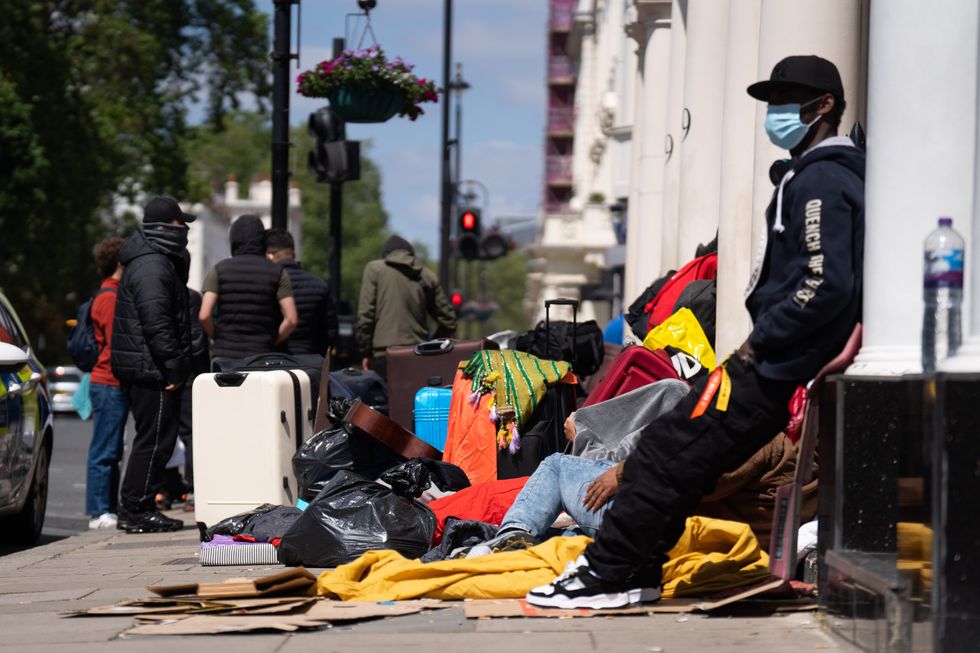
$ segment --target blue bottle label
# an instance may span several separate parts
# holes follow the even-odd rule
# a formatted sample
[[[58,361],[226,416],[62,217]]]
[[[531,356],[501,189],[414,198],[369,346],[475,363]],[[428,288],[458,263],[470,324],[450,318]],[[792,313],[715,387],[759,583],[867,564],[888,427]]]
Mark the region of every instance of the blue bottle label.
[[[964,256],[963,249],[952,249],[938,250],[925,253],[925,264],[924,287],[929,288],[962,288],[963,284],[964,264]]]

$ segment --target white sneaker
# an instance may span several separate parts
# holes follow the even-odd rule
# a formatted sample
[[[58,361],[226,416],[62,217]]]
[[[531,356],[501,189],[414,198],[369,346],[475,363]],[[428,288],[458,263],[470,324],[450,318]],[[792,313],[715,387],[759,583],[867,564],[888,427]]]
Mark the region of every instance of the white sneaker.
[[[93,530],[107,528],[116,528],[117,524],[117,516],[112,513],[104,513],[98,517],[89,520],[89,529]]]
[[[542,607],[573,609],[578,608],[601,609],[623,608],[633,604],[658,601],[660,597],[660,587],[646,588],[606,583],[593,572],[584,556],[580,556],[577,560],[568,564],[564,573],[559,576],[550,584],[534,588],[527,593],[526,600],[529,604]]]

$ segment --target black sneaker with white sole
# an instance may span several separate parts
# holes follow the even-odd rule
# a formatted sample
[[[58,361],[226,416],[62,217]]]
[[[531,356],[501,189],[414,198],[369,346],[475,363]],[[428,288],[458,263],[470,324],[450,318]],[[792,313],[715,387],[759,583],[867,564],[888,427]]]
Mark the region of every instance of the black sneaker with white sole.
[[[526,596],[526,600],[529,604],[541,607],[572,609],[578,608],[595,609],[609,609],[626,607],[633,604],[658,601],[660,597],[660,587],[650,588],[628,587],[607,583],[592,572],[584,556],[580,556],[577,560],[569,564],[565,572],[549,584],[532,589]]]

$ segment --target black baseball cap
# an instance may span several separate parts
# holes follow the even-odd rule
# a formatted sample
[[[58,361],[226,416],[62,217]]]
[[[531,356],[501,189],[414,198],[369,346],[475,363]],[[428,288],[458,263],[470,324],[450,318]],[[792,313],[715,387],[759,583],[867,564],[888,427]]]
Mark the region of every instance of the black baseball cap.
[[[186,223],[192,222],[196,219],[195,215],[184,213],[175,199],[168,196],[157,196],[150,200],[144,208],[143,223],[169,223],[176,220]]]
[[[844,90],[838,69],[832,62],[814,55],[789,56],[778,62],[773,69],[769,80],[754,83],[747,88],[748,94],[757,100],[768,102],[774,92],[801,87],[824,93],[829,93],[840,99],[844,100]]]

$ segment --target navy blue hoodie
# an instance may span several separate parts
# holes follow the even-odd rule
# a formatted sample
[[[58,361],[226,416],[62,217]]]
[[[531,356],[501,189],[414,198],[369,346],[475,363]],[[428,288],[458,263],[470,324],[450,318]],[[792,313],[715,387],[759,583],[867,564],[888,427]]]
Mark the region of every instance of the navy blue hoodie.
[[[764,258],[753,274],[746,301],[754,325],[748,342],[756,352],[758,374],[771,379],[803,382],[810,379],[843,348],[861,313],[864,228],[864,189],[865,155],[844,136],[826,140],[805,153],[784,176],[766,212],[767,238]]]

